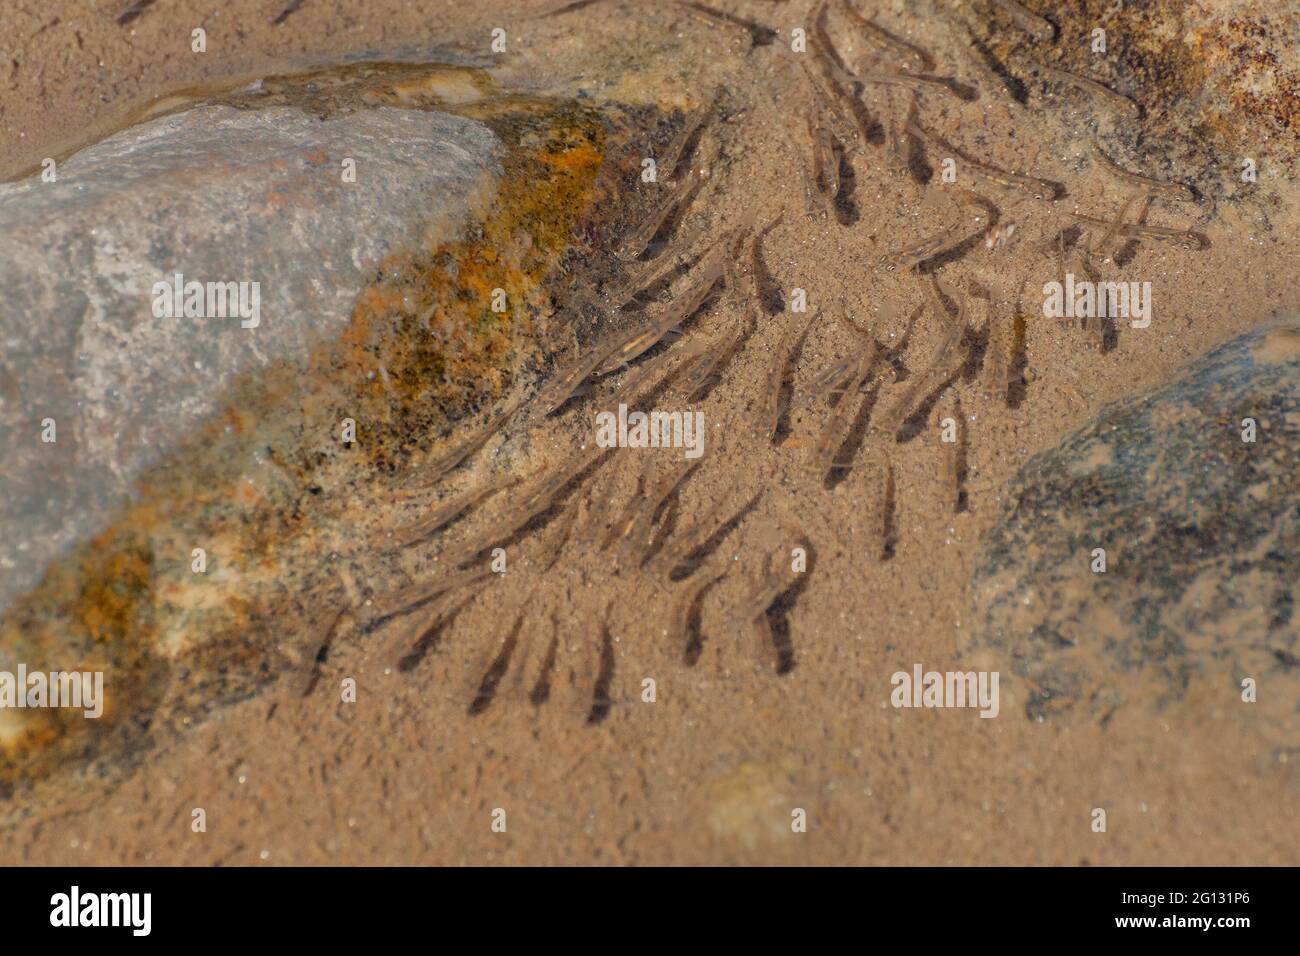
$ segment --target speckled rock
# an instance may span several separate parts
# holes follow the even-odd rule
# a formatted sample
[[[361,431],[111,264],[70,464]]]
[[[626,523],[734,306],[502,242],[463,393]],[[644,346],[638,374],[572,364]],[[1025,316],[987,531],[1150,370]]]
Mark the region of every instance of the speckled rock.
[[[0,609],[35,584],[53,560],[99,529],[130,495],[133,482],[215,410],[230,384],[244,373],[304,358],[315,344],[338,337],[349,321],[355,301],[390,252],[455,234],[496,178],[502,144],[487,126],[470,118],[434,111],[378,107],[324,116],[282,104],[247,110],[213,102],[133,126],[59,163],[55,182],[36,176],[0,187],[0,523]],[[179,273],[188,281],[257,283],[257,318],[156,316],[152,288]],[[45,419],[55,421],[54,444],[41,441]],[[344,159],[356,162],[355,181],[344,181]]]
[[[1241,700],[1243,679],[1251,678],[1293,729],[1300,692],[1300,622],[1295,613],[1295,586],[1300,570],[1300,325],[1287,324],[1244,335],[1207,355],[1167,386],[1109,407],[1082,429],[1026,464],[1012,487],[1005,512],[986,538],[973,580],[976,614],[971,649],[1009,658],[1012,670],[1028,682],[1027,714],[1033,718],[1102,719],[1139,697],[1156,711],[1184,698],[1196,684],[1227,704]],[[1096,548],[1105,549],[1105,573],[1094,572]],[[1243,441],[1248,418],[1255,422],[1255,441]],[[1290,732],[1274,724],[1281,745]]]

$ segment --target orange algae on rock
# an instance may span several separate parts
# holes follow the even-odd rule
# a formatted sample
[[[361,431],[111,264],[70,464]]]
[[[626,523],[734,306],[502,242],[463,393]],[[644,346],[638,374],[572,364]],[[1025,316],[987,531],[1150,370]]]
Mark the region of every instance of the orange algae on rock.
[[[233,382],[221,410],[138,482],[136,499],[101,533],[49,567],[39,584],[0,616],[0,650],[32,669],[103,670],[106,707],[98,721],[61,710],[4,712],[0,718],[0,795],[83,761],[126,759],[147,745],[152,729],[180,726],[212,706],[247,695],[293,663],[282,642],[313,628],[319,605],[343,601],[337,565],[356,538],[354,498],[382,493],[397,473],[434,448],[451,422],[509,387],[521,365],[537,351],[532,334],[547,304],[545,283],[588,204],[605,151],[605,125],[598,113],[576,104],[498,95],[480,71],[407,65],[362,64],[264,83],[263,101],[289,102],[324,112],[376,105],[448,109],[483,120],[504,144],[501,179],[482,198],[482,215],[460,238],[394,252],[376,266],[374,281],[357,298],[347,330],[335,341],[320,343],[304,361],[282,360]],[[211,94],[223,102],[255,108],[251,93]],[[149,115],[195,103],[198,93],[177,96]],[[357,441],[342,441],[341,426],[354,421]],[[203,549],[203,573],[194,570],[195,548]],[[383,229],[383,223],[356,223],[356,228]]]

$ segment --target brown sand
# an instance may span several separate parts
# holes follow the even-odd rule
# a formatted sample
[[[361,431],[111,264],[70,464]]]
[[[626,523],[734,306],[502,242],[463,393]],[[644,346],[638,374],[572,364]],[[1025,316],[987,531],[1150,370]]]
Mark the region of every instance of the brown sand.
[[[1033,202],[1004,206],[1003,220],[1024,223],[1005,260],[981,251],[940,279],[991,285],[1010,296],[1024,279],[1029,381],[1018,409],[965,388],[968,512],[951,513],[935,423],[951,407],[942,401],[921,437],[889,447],[896,484],[896,557],[881,563],[872,519],[877,491],[855,477],[828,492],[800,472],[825,410],[796,414],[790,447],[714,459],[683,495],[682,524],[763,488],[781,496],[818,561],[794,616],[795,669],[778,677],[771,651],[731,614],[749,582],[722,585],[704,606],[705,646],[696,667],[683,667],[641,585],[602,577],[599,557],[562,563],[552,574],[469,608],[424,665],[403,673],[394,664],[412,636],[399,628],[337,643],[323,685],[351,675],[364,690],[357,705],[340,705],[331,689],[300,698],[286,681],[197,725],[106,792],[67,793],[6,836],[0,862],[85,864],[430,863],[1296,864],[1300,775],[1250,743],[1251,719],[1202,686],[1160,712],[1128,707],[1107,723],[1034,723],[1023,717],[1027,692],[1001,660],[965,662],[1003,671],[1001,717],[983,721],[970,711],[895,710],[888,705],[890,674],[913,667],[956,669],[978,539],[998,514],[1001,491],[1020,464],[1110,400],[1165,381],[1182,365],[1239,332],[1295,312],[1296,191],[1282,170],[1268,228],[1247,205],[1160,219],[1204,230],[1211,247],[1195,254],[1144,242],[1131,268],[1157,286],[1156,321],[1144,332],[1123,332],[1116,350],[1101,355],[1079,328],[1036,318],[1037,292],[1054,268],[1037,244],[1049,231]],[[253,73],[362,50],[477,49],[494,25],[513,26],[542,3],[305,2],[276,25],[289,0],[158,4],[119,26],[126,3],[16,0],[0,44],[0,170],[14,172],[69,149],[141,96],[206,78]],[[770,216],[784,203],[788,214],[765,242],[766,263],[783,288],[807,287],[811,300],[896,334],[925,287],[913,278],[864,268],[945,225],[915,185],[858,159],[856,193],[863,218],[850,229],[812,223],[802,215],[800,124],[783,112],[777,57],[722,34],[709,41],[745,107],[726,173]],[[483,716],[464,713],[519,607],[555,608],[561,660],[551,702],[531,708],[522,665]],[[724,449],[729,429],[752,420],[770,355],[785,328],[774,319],[704,405]],[[655,13],[597,4],[568,26],[579,45],[649,34]],[[605,611],[613,600],[609,626],[619,651],[611,717],[594,728],[584,723]],[[801,385],[853,343],[844,327],[828,317],[813,328],[796,372]],[[1125,193],[1092,169],[1066,202],[1099,216],[1114,212]],[[1068,113],[1041,140],[1039,169],[1068,171]],[[804,5],[733,4],[732,8],[786,29],[806,19]],[[918,329],[917,356],[934,352],[941,333],[928,317]],[[207,27],[209,54],[188,53],[193,24]],[[723,557],[759,545],[757,533],[726,541]],[[1093,807],[1108,809],[1108,833],[1090,832]],[[641,678],[657,679],[658,701],[641,703]],[[207,810],[208,833],[190,832],[193,807]],[[791,809],[807,810],[807,833],[791,833]],[[900,25],[902,4],[886,6],[879,22]],[[508,832],[491,831],[494,808],[507,810]],[[551,633],[543,631],[529,645],[538,657]],[[975,145],[979,129],[965,126],[959,140]],[[666,20],[681,32],[695,22],[680,16]],[[583,427],[572,414],[556,432]]]

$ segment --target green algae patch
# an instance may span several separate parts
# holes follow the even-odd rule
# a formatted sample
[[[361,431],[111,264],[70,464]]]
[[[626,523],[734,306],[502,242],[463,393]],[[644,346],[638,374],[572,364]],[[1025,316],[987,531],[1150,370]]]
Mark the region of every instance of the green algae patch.
[[[373,537],[365,505],[394,491],[399,477],[436,450],[458,419],[502,395],[540,355],[535,334],[549,307],[547,281],[590,205],[606,148],[606,120],[581,104],[501,94],[480,71],[434,66],[359,64],[262,82],[257,88],[210,93],[210,99],[253,110],[265,102],[300,106],[321,114],[376,105],[457,112],[488,124],[503,144],[500,178],[481,188],[481,214],[458,239],[398,250],[376,265],[373,282],[358,296],[345,334],[316,346],[304,361],[281,361],[234,381],[220,411],[139,481],[136,498],[107,529],[49,568],[40,583],[0,617],[0,647],[31,668],[104,671],[105,712],[97,721],[55,710],[0,712],[0,794],[90,761],[122,764],[146,748],[159,727],[180,728],[214,706],[242,698],[314,653],[329,616],[356,599],[354,576],[367,573],[358,543]],[[142,120],[201,101],[197,91],[160,102]],[[356,228],[383,229],[384,223],[358,221]]]

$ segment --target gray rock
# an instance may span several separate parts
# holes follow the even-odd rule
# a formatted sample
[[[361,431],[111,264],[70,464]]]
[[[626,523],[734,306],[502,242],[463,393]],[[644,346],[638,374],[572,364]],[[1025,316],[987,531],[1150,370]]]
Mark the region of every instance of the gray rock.
[[[1105,408],[1090,424],[1026,464],[1014,482],[1005,511],[984,542],[973,580],[976,614],[971,647],[991,649],[1032,685],[1027,714],[1037,719],[1064,713],[1102,717],[1141,693],[1158,709],[1183,696],[1200,679],[1225,701],[1239,700],[1241,679],[1250,676],[1293,711],[1300,698],[1300,622],[1295,613],[1295,587],[1300,567],[1300,325],[1286,325],[1249,333],[1209,353],[1168,386]],[[1093,548],[1106,549],[1106,573],[1092,572]],[[1243,419],[1257,422],[1256,441],[1243,442]]]
[[[357,294],[373,278],[387,252],[439,239],[459,229],[497,177],[502,146],[489,128],[474,120],[432,111],[372,108],[322,118],[283,104],[254,110],[204,105],[126,129],[59,164],[55,183],[33,178],[0,186],[0,527],[0,611],[36,583],[49,563],[98,530],[129,495],[133,481],[216,408],[226,390],[240,375],[278,362],[302,359],[315,343],[338,336],[347,322]],[[152,288],[180,272],[187,281],[258,283],[258,325],[250,318],[156,318]],[[55,419],[57,442],[42,443],[42,420]],[[343,158],[356,160],[356,182],[343,182]]]

